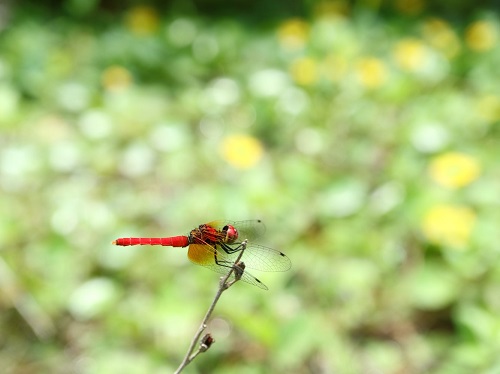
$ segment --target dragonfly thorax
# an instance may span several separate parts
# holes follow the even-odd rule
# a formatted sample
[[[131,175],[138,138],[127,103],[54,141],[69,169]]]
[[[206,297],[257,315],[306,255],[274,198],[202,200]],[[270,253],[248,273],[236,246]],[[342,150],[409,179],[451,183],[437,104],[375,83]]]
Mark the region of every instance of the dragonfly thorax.
[[[207,224],[204,224],[195,229],[191,231],[188,237],[189,243],[193,244],[207,244],[211,246],[223,243],[227,244],[231,244],[235,242],[238,238],[238,231],[234,226],[230,225],[226,225],[221,229],[219,230]]]

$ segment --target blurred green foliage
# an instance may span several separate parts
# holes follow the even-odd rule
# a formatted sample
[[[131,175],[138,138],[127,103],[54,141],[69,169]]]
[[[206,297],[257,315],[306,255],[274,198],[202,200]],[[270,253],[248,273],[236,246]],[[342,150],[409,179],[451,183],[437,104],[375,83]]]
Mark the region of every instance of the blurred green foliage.
[[[222,297],[209,328],[217,343],[188,367],[188,373],[467,373],[500,371],[500,283],[498,235],[500,178],[497,157],[500,148],[499,21],[493,8],[469,8],[470,2],[428,4],[421,0],[342,2],[292,2],[270,9],[272,2],[241,2],[240,13],[223,2],[152,2],[147,6],[129,2],[67,0],[2,4],[0,11],[0,363],[3,373],[147,373],[174,372],[216,290],[218,275],[189,264],[183,249],[119,248],[109,244],[118,237],[183,235],[199,224],[221,217],[231,219],[263,218],[268,228],[263,244],[284,250],[293,261],[293,269],[283,274],[257,274],[271,289],[267,292],[238,283]]]

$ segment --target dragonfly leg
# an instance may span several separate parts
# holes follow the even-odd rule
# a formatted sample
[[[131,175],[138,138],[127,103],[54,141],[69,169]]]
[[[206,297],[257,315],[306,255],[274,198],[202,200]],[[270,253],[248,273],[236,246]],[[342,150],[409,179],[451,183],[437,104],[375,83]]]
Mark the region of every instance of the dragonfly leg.
[[[242,243],[235,247],[231,247],[225,243],[220,243],[220,246],[226,253],[231,254],[235,253],[242,250],[246,248],[246,247],[247,246]]]
[[[214,260],[217,265],[229,268],[233,267],[233,263],[229,261],[225,261],[221,260],[219,262],[217,255],[217,250],[214,250]]]
[[[216,256],[214,256],[215,258],[215,263],[220,266],[229,268],[233,267],[234,264],[232,262],[226,261],[218,261]]]
[[[238,268],[239,271],[243,272],[243,269],[240,269],[240,265],[238,264],[236,264],[231,261],[225,261],[220,260],[220,262],[217,258],[217,251],[214,251],[214,260],[217,265],[222,266],[226,268]],[[241,274],[240,277],[241,279]]]

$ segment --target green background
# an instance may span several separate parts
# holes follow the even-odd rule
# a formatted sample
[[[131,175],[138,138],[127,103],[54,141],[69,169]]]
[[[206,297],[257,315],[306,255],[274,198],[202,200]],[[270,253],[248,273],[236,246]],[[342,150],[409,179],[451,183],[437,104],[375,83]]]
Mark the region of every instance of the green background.
[[[187,367],[186,373],[500,373],[500,283],[498,229],[500,218],[500,131],[500,57],[496,2],[442,2],[438,5],[415,0],[342,2],[153,2],[143,6],[136,2],[70,0],[58,2],[6,2],[0,8],[0,361],[3,373],[166,373],[174,372],[216,291],[219,275],[189,263],[184,249],[151,247],[122,248],[110,245],[117,237],[183,235],[202,223],[217,219],[264,219],[268,230],[260,243],[287,253],[294,266],[286,273],[253,273],[271,288],[267,292],[240,282],[223,295],[209,328],[217,343]],[[440,155],[467,155],[444,168],[435,167]],[[450,208],[433,220],[427,217],[444,206]],[[235,139],[236,156],[224,150]]]

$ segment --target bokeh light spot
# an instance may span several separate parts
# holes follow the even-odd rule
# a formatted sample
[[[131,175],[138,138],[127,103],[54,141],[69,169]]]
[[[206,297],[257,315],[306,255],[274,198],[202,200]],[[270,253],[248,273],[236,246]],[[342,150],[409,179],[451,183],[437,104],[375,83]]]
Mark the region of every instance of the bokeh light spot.
[[[293,18],[286,21],[279,26],[277,34],[280,44],[287,49],[295,49],[302,48],[305,44],[308,38],[309,31],[309,27],[308,23],[303,20],[297,18]]]
[[[53,145],[50,150],[49,159],[51,165],[54,170],[68,172],[73,170],[77,167],[81,160],[81,156],[80,152],[75,143],[66,141],[60,142]]]
[[[192,21],[183,18],[179,18],[172,22],[168,28],[168,36],[171,42],[175,45],[179,47],[184,47],[190,45],[196,37],[197,30],[195,25]]]
[[[423,219],[422,228],[424,234],[428,240],[436,244],[461,248],[465,247],[468,243],[476,220],[476,214],[469,207],[446,204],[440,204],[434,206],[428,210]]]
[[[473,182],[479,177],[481,170],[478,160],[466,154],[455,152],[449,152],[444,154],[437,156],[431,160],[429,167],[429,174],[435,182],[442,186],[452,189],[463,187]]]
[[[138,5],[140,6],[133,7],[128,13],[126,17],[126,27],[133,33],[139,35],[148,35],[154,33],[158,29],[159,23],[159,17],[157,11],[152,6]]]
[[[150,134],[150,140],[152,144],[157,150],[165,152],[171,152],[180,149],[186,145],[189,139],[185,128],[186,126],[182,124],[167,123],[157,125],[153,128]]]
[[[396,61],[400,67],[404,70],[409,71],[416,71],[420,70],[428,57],[428,52],[426,47],[420,40],[416,39],[403,39],[397,43],[394,52],[395,57]]]
[[[359,61],[356,67],[358,79],[365,88],[371,89],[376,88],[382,86],[386,82],[388,73],[384,63],[380,59],[371,57],[367,57]]]
[[[233,79],[225,78],[218,78],[212,82],[207,89],[207,96],[216,104],[222,106],[230,105],[235,103],[239,101],[240,95],[240,90],[238,85]]]
[[[7,121],[11,120],[14,117],[18,110],[20,95],[14,88],[4,84],[0,84],[0,122]]]
[[[427,122],[419,125],[412,131],[411,136],[411,142],[414,147],[419,151],[423,153],[430,153],[439,151],[448,145],[450,136],[448,132],[444,126],[438,123]]]
[[[139,177],[149,173],[153,165],[155,159],[155,155],[152,149],[146,145],[141,143],[137,143],[131,145],[124,151],[120,165],[120,169],[123,174],[132,177]]]
[[[28,185],[30,178],[34,177],[36,171],[40,169],[40,156],[34,147],[27,145],[11,145],[0,150],[0,187],[7,191],[14,191],[25,187]]]
[[[74,291],[69,300],[68,309],[74,317],[80,320],[88,320],[100,314],[108,308],[117,297],[118,291],[116,286],[111,279],[102,277],[100,278],[94,278],[87,281]]]
[[[298,115],[303,112],[307,110],[310,104],[310,100],[308,95],[302,89],[293,87],[295,88],[290,88],[283,92],[283,93],[279,98],[277,105],[278,108],[289,114],[294,115]]]
[[[494,123],[500,121],[500,96],[492,94],[488,94],[490,95],[485,95],[478,98],[475,106],[477,114],[488,123]]]
[[[295,143],[298,150],[302,153],[309,155],[313,155],[318,153],[322,151],[324,144],[324,137],[318,130],[311,128],[302,128],[297,134],[295,138]]]
[[[289,86],[289,78],[287,74],[282,71],[273,69],[265,69],[257,72],[250,76],[249,87],[253,94],[257,96],[266,97],[278,96],[284,90]]]
[[[437,18],[433,18],[426,21],[423,25],[423,34],[430,45],[440,50],[449,58],[457,56],[460,51],[461,47],[458,37],[454,31],[449,25],[448,23],[443,20]]]
[[[344,78],[350,64],[347,59],[347,58],[341,55],[331,53],[323,61],[321,65],[322,74],[328,79],[334,82],[339,82]]]
[[[90,100],[90,94],[88,86],[82,83],[76,82],[68,82],[63,84],[58,88],[57,93],[57,100],[62,108],[68,111],[73,112],[78,112],[88,107]]]
[[[222,156],[227,162],[236,168],[241,169],[247,169],[256,165],[263,156],[263,146],[259,140],[249,135],[230,135],[223,139],[222,146]]]
[[[71,204],[61,205],[57,210],[56,209],[53,213],[51,217],[51,225],[54,231],[62,235],[67,235],[71,233],[75,229],[79,222],[79,218],[77,213],[74,208]]]
[[[468,47],[473,50],[480,52],[486,51],[491,49],[497,44],[498,38],[497,31],[494,25],[487,21],[476,21],[469,26],[466,30],[465,37],[465,41]]]
[[[101,139],[105,138],[111,134],[112,128],[113,126],[111,118],[106,112],[98,110],[91,110],[84,112],[78,123],[81,130],[83,134],[89,138],[94,139]]]
[[[192,45],[192,50],[194,58],[201,62],[209,62],[216,58],[219,53],[220,48],[217,39],[213,36],[209,34],[201,34],[196,37]]]
[[[396,0],[395,3],[397,9],[401,12],[405,14],[414,15],[420,13],[424,9],[425,5],[425,4],[424,0]]]
[[[343,180],[336,183],[323,194],[319,202],[320,208],[327,215],[340,218],[349,216],[359,211],[362,207],[365,201],[366,195],[366,188],[362,183],[356,180]]]
[[[318,70],[317,63],[314,59],[307,57],[294,60],[290,68],[291,75],[298,84],[306,86],[314,84],[318,78]]]
[[[105,69],[102,74],[101,79],[103,85],[105,89],[112,91],[117,91],[122,90],[128,87],[131,83],[132,77],[129,71],[125,68],[117,65],[113,65]]]

